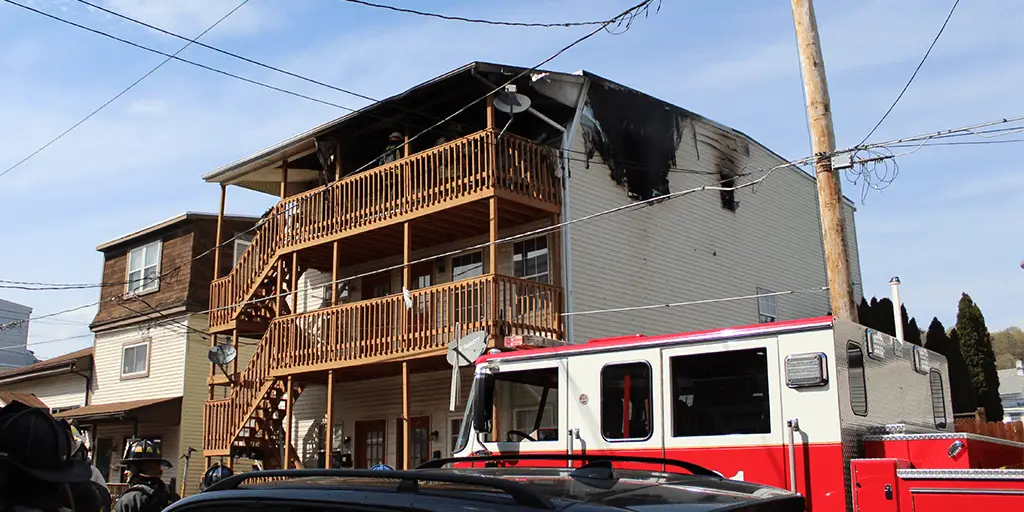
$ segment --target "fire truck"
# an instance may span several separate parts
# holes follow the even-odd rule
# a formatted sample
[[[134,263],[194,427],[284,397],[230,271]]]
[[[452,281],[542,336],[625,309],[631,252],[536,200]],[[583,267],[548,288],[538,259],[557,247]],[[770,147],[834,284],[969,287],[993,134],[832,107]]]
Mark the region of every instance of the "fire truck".
[[[505,351],[494,350],[478,358],[455,456],[535,454],[611,455],[684,460],[711,469],[726,478],[766,484],[803,494],[809,511],[900,511],[963,510],[980,505],[1023,506],[1024,494],[1024,443],[955,431],[945,357],[877,331],[831,317],[815,318],[671,335],[615,337],[581,344],[543,346],[520,339],[507,340]],[[568,464],[544,459],[548,462],[524,459],[521,464]],[[638,463],[636,469],[670,470]]]

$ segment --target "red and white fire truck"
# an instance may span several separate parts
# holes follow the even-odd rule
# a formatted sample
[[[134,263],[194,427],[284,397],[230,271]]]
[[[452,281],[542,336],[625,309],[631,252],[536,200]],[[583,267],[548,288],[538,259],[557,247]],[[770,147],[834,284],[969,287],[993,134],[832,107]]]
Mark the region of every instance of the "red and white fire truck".
[[[726,477],[792,489],[806,496],[809,510],[828,511],[966,510],[969,505],[1024,505],[1024,444],[955,431],[944,356],[855,324],[823,317],[673,335],[617,337],[578,344],[493,352],[479,357],[455,456],[526,454],[624,455],[685,460],[713,470]]]

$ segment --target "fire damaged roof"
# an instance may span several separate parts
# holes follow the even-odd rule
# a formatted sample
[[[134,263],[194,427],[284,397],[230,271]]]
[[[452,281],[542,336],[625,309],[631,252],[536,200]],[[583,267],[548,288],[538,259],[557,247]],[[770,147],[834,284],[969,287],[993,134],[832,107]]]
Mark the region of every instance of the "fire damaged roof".
[[[459,137],[484,128],[485,94],[530,68],[483,62],[472,62],[390,97],[357,110],[205,174],[202,179],[277,194],[284,174],[281,163],[288,160],[288,182],[317,182],[329,171],[323,151],[334,144],[340,150],[344,176],[366,169],[378,156],[391,132],[414,135],[444,120],[448,120],[409,144],[413,153],[430,147],[438,136]],[[532,100],[532,107],[559,126],[570,125],[582,83],[589,81],[582,128],[588,158],[598,153],[612,171],[612,177],[633,199],[648,199],[669,193],[668,172],[676,165],[675,156],[681,141],[697,137],[693,121],[704,122],[728,134],[730,150],[712,156],[725,181],[741,173],[728,152],[749,153],[749,144],[761,145],[746,134],[659,99],[586,71],[567,73],[536,70],[512,82]],[[561,136],[561,128],[554,128],[535,116],[519,114],[511,131],[542,144],[554,144]],[[814,177],[794,167],[810,180]]]

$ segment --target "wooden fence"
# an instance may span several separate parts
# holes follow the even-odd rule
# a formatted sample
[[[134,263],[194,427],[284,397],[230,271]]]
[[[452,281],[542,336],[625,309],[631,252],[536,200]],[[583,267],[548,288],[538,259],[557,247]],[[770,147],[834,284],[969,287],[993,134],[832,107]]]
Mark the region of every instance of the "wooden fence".
[[[981,422],[971,418],[955,419],[955,430],[959,432],[972,433],[982,435],[1024,443],[1024,422],[1020,421],[1010,423],[1000,422]]]

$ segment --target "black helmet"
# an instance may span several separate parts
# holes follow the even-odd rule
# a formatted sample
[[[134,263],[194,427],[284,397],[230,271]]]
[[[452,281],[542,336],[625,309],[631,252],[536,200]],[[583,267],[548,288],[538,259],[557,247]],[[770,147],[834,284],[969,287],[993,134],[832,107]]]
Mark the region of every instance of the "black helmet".
[[[72,458],[71,436],[63,426],[45,411],[15,401],[0,409],[0,466],[13,467],[46,482],[57,483],[73,483],[89,481],[92,475],[91,469],[83,460]]]
[[[140,462],[158,462],[166,468],[172,467],[171,463],[163,458],[160,446],[148,439],[134,439],[128,441],[122,461],[125,465]]]
[[[229,468],[218,463],[214,463],[204,474],[200,486],[200,491],[205,490],[217,483],[233,475],[233,471]]]

